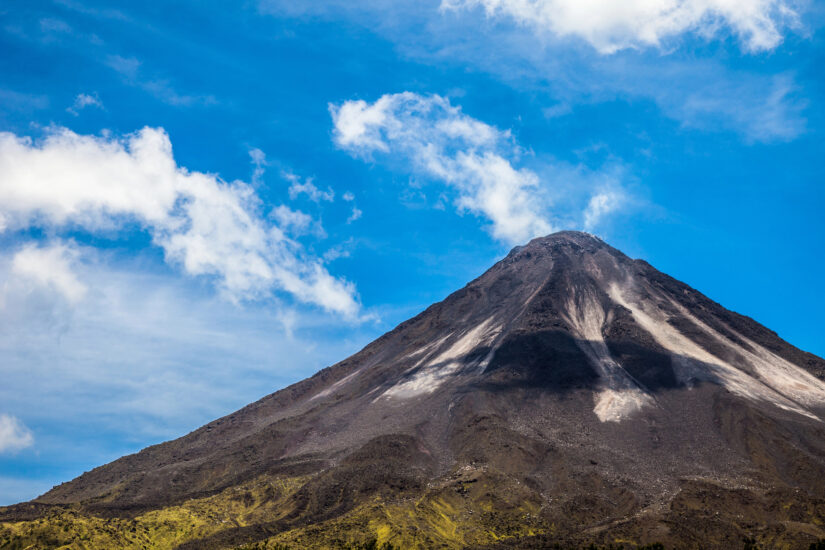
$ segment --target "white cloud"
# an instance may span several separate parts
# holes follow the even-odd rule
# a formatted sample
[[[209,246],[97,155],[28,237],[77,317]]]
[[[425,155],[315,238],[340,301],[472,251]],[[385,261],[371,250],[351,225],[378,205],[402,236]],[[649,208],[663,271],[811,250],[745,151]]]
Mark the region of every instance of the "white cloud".
[[[87,291],[87,287],[79,281],[72,268],[72,263],[76,260],[78,252],[75,248],[69,245],[60,243],[49,246],[41,247],[31,244],[24,246],[13,258],[11,268],[11,275],[13,279],[7,280],[4,289],[4,295],[10,291],[9,286],[12,282],[37,285],[55,291],[70,303],[76,303],[84,297]]]
[[[254,167],[251,183],[256,186],[261,184],[266,167],[268,164],[265,153],[261,150],[257,148],[254,148],[249,151],[250,159]]]
[[[16,417],[5,414],[0,414],[0,453],[17,451],[34,445],[34,437],[30,430]]]
[[[79,135],[64,128],[54,128],[41,142],[9,133],[0,133],[0,228],[51,227],[79,227],[92,232],[104,229],[115,229],[136,222],[149,231],[155,244],[162,247],[169,262],[181,266],[189,274],[213,277],[222,291],[233,300],[261,298],[276,290],[285,291],[298,299],[347,316],[353,316],[360,310],[352,284],[329,275],[319,260],[308,256],[299,244],[287,236],[282,228],[268,222],[259,215],[259,200],[251,186],[240,181],[224,182],[215,175],[192,171],[177,165],[168,136],[162,129],[147,128],[121,139],[106,135],[102,137]]]
[[[354,206],[353,206],[351,214],[347,219],[348,224],[353,222],[361,218],[363,213],[360,209]]]
[[[332,247],[325,252],[323,257],[325,262],[332,262],[338,259],[350,257],[354,242],[351,237],[349,240],[339,245]]]
[[[348,101],[338,106],[329,105],[334,124],[334,139],[337,145],[355,155],[368,158],[375,153],[392,153],[405,158],[415,170],[431,178],[442,181],[457,191],[456,207],[483,216],[492,221],[491,232],[495,238],[511,243],[523,242],[532,237],[548,233],[554,230],[544,211],[538,177],[528,169],[514,167],[512,163],[520,154],[508,131],[501,131],[463,113],[447,99],[436,95],[426,96],[405,92],[383,96],[371,104],[361,100]]]
[[[799,91],[790,74],[781,74],[758,81],[744,77],[732,79],[727,82],[715,82],[690,95],[680,104],[674,106],[685,126],[700,128],[722,123],[740,129],[748,142],[765,142],[790,141],[805,132],[807,123],[803,113],[808,102],[799,96]]]
[[[92,95],[81,93],[76,96],[72,106],[65,110],[74,116],[78,116],[80,111],[88,107],[95,107],[99,109],[103,109],[103,105],[97,95]]]
[[[0,411],[20,418],[34,430],[39,463],[49,466],[44,487],[20,488],[18,501],[31,498],[77,473],[155,443],[175,437],[301,379],[353,353],[388,328],[367,323],[347,323],[311,307],[279,301],[252,303],[239,307],[156,266],[155,255],[130,252],[128,260],[118,253],[81,247],[81,261],[72,267],[88,289],[83,299],[67,308],[63,297],[50,291],[13,294],[0,310],[0,356],[2,360]],[[12,273],[14,251],[0,255],[0,282],[20,279]],[[11,498],[0,475],[0,504],[11,504]],[[106,445],[101,445],[100,434],[106,434]]]
[[[594,230],[604,218],[604,217],[617,210],[622,206],[625,201],[625,197],[621,192],[611,190],[595,193],[590,199],[584,213],[584,228],[588,231]]]
[[[291,199],[294,199],[303,194],[304,194],[312,201],[318,203],[322,201],[328,202],[332,202],[335,196],[334,192],[330,187],[325,191],[319,189],[314,184],[311,178],[308,178],[302,182],[300,178],[293,174],[285,173],[283,177],[291,182],[288,192]]]
[[[141,63],[139,60],[133,57],[125,57],[118,55],[109,55],[106,60],[106,65],[113,69],[124,77],[131,80],[137,78]]]
[[[293,236],[298,236],[312,234],[320,238],[326,237],[326,233],[321,223],[306,213],[294,210],[284,205],[280,205],[273,209],[271,215],[278,223],[279,227],[285,232]]]
[[[575,39],[555,37],[551,32],[525,32],[525,24],[514,23],[511,16],[490,18],[484,25],[484,10],[437,10],[441,0],[435,0],[424,10],[419,0],[373,0],[358,2],[326,0],[298,4],[284,0],[260,0],[261,12],[282,15],[345,18],[371,30],[394,44],[402,56],[427,63],[467,64],[474,71],[488,74],[546,104],[545,117],[552,118],[572,113],[582,106],[618,101],[638,107],[641,99],[653,101],[665,116],[678,121],[686,127],[713,132],[736,132],[749,143],[788,141],[805,132],[805,95],[811,95],[801,78],[795,85],[793,74],[784,74],[779,82],[760,65],[742,64],[740,54],[713,55],[696,48],[695,41],[663,37],[662,47],[623,51],[611,56],[602,55],[585,43],[585,48]],[[806,3],[795,0],[747,0],[743,3],[725,0],[730,6],[799,5],[800,16],[807,14]],[[456,0],[447,4],[457,7],[482,6],[477,0]],[[614,10],[622,9],[625,3],[601,0]],[[495,13],[506,15],[502,8]],[[719,0],[709,0],[714,6]]]
[[[660,46],[669,39],[687,33],[694,33],[706,37],[716,36],[721,28],[726,28],[738,37],[745,49],[754,52],[774,49],[782,40],[783,30],[795,21],[797,16],[794,4],[788,0],[627,0],[619,2],[612,0],[442,0],[442,9],[452,9],[482,7],[488,16],[507,15],[520,24],[528,25],[542,32],[549,32],[560,37],[574,36],[585,40],[602,53],[611,53],[622,49],[649,46]]]
[[[351,214],[347,219],[347,224],[354,222],[362,217],[363,213],[354,203],[355,199],[355,195],[350,191],[343,192],[342,198],[344,201],[353,203],[352,208]]]

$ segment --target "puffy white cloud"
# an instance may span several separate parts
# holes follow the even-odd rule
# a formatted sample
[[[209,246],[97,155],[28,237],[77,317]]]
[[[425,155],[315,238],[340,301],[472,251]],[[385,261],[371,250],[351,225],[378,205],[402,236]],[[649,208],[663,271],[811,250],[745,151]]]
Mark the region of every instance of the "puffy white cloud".
[[[16,417],[5,414],[0,414],[0,453],[17,451],[34,445],[34,437],[30,430]]]
[[[624,194],[619,191],[611,190],[606,190],[592,195],[584,212],[584,228],[589,231],[593,230],[597,227],[604,217],[617,210],[621,207],[626,200]]]
[[[747,50],[756,52],[773,49],[781,42],[784,28],[796,19],[795,6],[788,0],[627,0],[619,2],[612,0],[442,0],[442,9],[482,7],[489,16],[503,14],[522,24],[529,25],[540,31],[548,31],[558,36],[575,36],[585,40],[602,53],[612,53],[621,49],[645,46],[659,46],[669,38],[690,32],[707,37],[717,34],[723,26],[737,36]]]
[[[335,140],[338,145],[345,148],[356,148],[363,151],[375,150],[388,151],[388,145],[381,136],[382,130],[387,124],[387,111],[395,100],[396,96],[390,95],[384,95],[372,105],[363,100],[351,100],[338,107],[330,106],[335,126]],[[397,127],[399,123],[392,124]]]
[[[337,145],[355,155],[368,158],[375,153],[393,153],[407,159],[416,171],[446,183],[457,191],[456,207],[485,217],[492,222],[491,233],[495,238],[511,243],[523,242],[532,237],[552,232],[553,227],[546,217],[536,174],[527,169],[514,167],[512,163],[520,153],[509,134],[464,114],[446,98],[404,92],[383,96],[373,103],[357,100],[329,106],[334,124],[334,139]]]
[[[61,243],[43,247],[39,247],[33,244],[26,245],[14,255],[11,265],[11,279],[6,281],[3,294],[9,293],[9,284],[17,283],[17,286],[34,284],[55,291],[70,303],[75,303],[81,300],[87,292],[87,287],[79,281],[71,266],[77,257],[77,251],[74,247]]]
[[[65,128],[54,128],[40,142],[8,133],[0,133],[0,229],[33,227],[79,227],[92,232],[137,223],[149,231],[157,245],[162,247],[169,262],[183,267],[188,274],[213,277],[224,294],[234,300],[260,298],[275,290],[286,291],[301,300],[347,316],[354,316],[360,310],[352,284],[329,275],[319,260],[308,256],[298,242],[289,238],[283,229],[259,216],[259,200],[251,186],[240,181],[224,182],[215,175],[192,171],[176,165],[169,136],[161,129],[146,128],[124,138],[79,135]]]

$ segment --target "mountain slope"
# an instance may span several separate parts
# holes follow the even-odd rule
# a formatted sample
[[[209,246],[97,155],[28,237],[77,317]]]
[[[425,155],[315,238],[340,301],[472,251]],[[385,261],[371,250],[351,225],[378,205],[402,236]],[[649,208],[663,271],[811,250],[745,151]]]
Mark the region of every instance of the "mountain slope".
[[[267,512],[230,527],[202,531],[190,537],[192,548],[225,547],[259,541],[329,546],[333,536],[364,537],[422,547],[478,545],[509,537],[520,545],[565,541],[569,543],[660,540],[680,546],[704,539],[706,547],[752,536],[799,546],[825,536],[819,525],[825,518],[825,361],[797,349],[752,320],[729,311],[689,287],[583,233],[563,231],[518,248],[476,280],[338,364],[182,437],[108,464],[51,490],[31,504],[6,510],[8,520],[69,509],[88,517],[144,518],[154,510],[188,506],[264,480],[288,480],[294,491],[262,503]]]

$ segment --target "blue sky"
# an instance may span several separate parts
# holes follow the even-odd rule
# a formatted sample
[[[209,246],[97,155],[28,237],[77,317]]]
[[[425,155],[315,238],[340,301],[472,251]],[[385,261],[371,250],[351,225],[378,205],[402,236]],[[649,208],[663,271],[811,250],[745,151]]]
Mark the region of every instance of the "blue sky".
[[[822,6],[781,0],[630,2],[555,0],[312,1],[106,3],[62,0],[5,2],[0,8],[0,412],[0,504],[28,499],[103,462],[179,435],[330,365],[480,274],[516,244],[557,229],[586,229],[741,313],[751,316],[800,348],[825,356],[821,321],[824,223],[825,39]]]

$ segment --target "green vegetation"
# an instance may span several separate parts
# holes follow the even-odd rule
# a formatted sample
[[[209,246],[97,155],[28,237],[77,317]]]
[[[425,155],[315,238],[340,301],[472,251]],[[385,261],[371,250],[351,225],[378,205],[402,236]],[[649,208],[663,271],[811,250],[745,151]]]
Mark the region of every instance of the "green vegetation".
[[[287,530],[263,541],[238,547],[247,550],[274,550],[324,548],[347,550],[399,550],[409,548],[459,548],[472,544],[487,544],[520,536],[531,536],[544,532],[537,516],[540,506],[515,490],[501,492],[512,495],[510,500],[493,496],[492,485],[476,479],[471,483],[460,481],[429,490],[422,496],[400,495],[392,500],[376,496],[335,518]],[[264,476],[251,482],[228,489],[216,495],[145,513],[133,518],[107,518],[85,513],[77,506],[57,507],[42,517],[28,521],[0,523],[0,549],[59,548],[92,550],[127,549],[156,550],[173,548],[180,544],[249,526],[279,521],[289,515],[301,517],[292,498],[309,478],[275,478]]]
[[[570,550],[576,546],[556,542],[557,528],[540,518],[541,504],[532,493],[502,477],[494,477],[487,474],[470,474],[451,478],[421,491],[380,492],[364,496],[340,514],[322,519],[310,515],[306,500],[299,498],[308,482],[316,482],[317,476],[284,478],[264,476],[209,497],[197,499],[132,517],[102,517],[86,513],[78,506],[57,507],[35,520],[0,523],[0,550],[21,550],[54,548],[93,550],[128,549],[153,550],[170,549],[184,543],[217,537],[226,537],[203,548],[222,548],[236,546],[237,550],[404,550],[411,549],[483,547],[521,548],[526,541],[532,544],[524,547]],[[591,545],[577,550],[666,550],[662,543],[638,545],[629,532],[606,546]],[[743,550],[787,546],[774,535],[758,540],[747,538],[742,541]],[[279,526],[252,536],[267,538],[244,544],[245,528],[267,525]],[[809,546],[810,550],[825,550],[824,539]],[[199,541],[192,548],[201,548]]]
[[[83,513],[76,507],[58,508],[43,517],[30,521],[0,523],[0,549],[57,548],[81,548],[85,550],[109,550],[114,548],[158,550],[172,548],[181,543],[213,534],[228,528],[255,524],[277,515],[280,507],[305,482],[304,478],[279,479],[262,477],[249,483],[229,489],[211,497],[190,500],[183,504],[149,512],[133,518],[104,518]]]
[[[539,503],[528,498],[516,487],[502,493],[512,495],[507,499],[492,496],[490,480],[480,479],[469,483],[464,480],[429,490],[421,497],[402,496],[398,498],[388,499],[378,496],[337,518],[282,532],[266,540],[246,547],[255,550],[310,549],[373,549],[380,550],[446,548],[461,548],[474,545],[484,545],[524,536],[531,536],[546,533],[546,526],[538,519]]]

